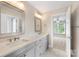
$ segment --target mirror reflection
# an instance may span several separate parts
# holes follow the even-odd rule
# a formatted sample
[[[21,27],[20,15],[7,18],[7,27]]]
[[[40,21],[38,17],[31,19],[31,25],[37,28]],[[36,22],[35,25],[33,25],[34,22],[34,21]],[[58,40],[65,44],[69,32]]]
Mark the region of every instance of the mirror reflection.
[[[2,3],[0,5],[0,34],[9,33],[22,33],[23,31],[24,26],[23,28],[24,24],[24,14],[22,12],[18,11],[18,8],[17,10],[12,6],[9,7],[9,5],[7,6],[6,4]]]

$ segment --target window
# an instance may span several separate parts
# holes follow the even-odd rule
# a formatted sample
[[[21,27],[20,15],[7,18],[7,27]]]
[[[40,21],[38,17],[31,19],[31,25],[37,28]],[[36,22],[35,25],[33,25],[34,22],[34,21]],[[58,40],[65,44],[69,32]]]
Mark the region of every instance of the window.
[[[55,16],[53,20],[53,24],[54,34],[65,34],[65,23],[66,25],[65,19],[65,15],[61,15],[59,16]]]

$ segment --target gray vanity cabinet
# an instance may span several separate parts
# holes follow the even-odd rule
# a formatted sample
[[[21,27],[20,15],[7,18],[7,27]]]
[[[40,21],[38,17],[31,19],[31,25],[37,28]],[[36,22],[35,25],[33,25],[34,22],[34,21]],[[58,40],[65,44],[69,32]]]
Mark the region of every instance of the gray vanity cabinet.
[[[41,50],[41,54],[43,54],[47,49],[47,38],[45,37],[43,38],[42,39],[42,43]]]
[[[34,51],[35,53],[34,49],[35,51],[35,43],[33,41],[33,43],[29,45],[26,47],[25,46],[25,50],[16,57],[34,57],[35,56]]]
[[[48,36],[44,37],[38,40],[27,45],[13,52],[6,56],[7,57],[38,57],[42,55],[47,49],[47,37]]]
[[[9,54],[6,57],[26,57],[26,56],[31,56],[31,57],[34,56],[34,53],[33,53],[34,52],[34,46],[35,46],[35,43],[33,42],[34,43],[29,44]],[[32,51],[30,52],[30,51]],[[31,53],[32,52],[32,53]],[[31,55],[30,55],[31,54]]]
[[[34,57],[35,55],[35,48],[30,49],[28,52],[25,53],[24,57]]]
[[[23,52],[18,55],[15,57],[25,57],[25,52]]]
[[[18,57],[34,57],[35,56],[34,53],[34,48],[30,48],[29,50],[26,50],[22,52],[22,53],[17,56]]]
[[[45,37],[36,42],[36,47],[35,56],[38,57],[40,56],[46,51],[47,47],[47,38]]]
[[[36,49],[35,54],[35,56],[38,57],[41,55],[41,48],[42,44],[41,46],[41,40],[37,41],[36,44],[35,51]]]

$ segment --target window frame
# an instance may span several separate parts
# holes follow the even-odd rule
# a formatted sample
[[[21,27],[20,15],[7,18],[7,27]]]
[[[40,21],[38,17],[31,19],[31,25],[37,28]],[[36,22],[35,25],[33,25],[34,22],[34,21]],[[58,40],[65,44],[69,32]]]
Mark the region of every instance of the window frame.
[[[65,14],[61,14],[59,15],[53,16],[53,34],[55,35],[59,35],[57,36],[61,35],[59,36],[63,35],[66,35],[66,15]],[[54,22],[55,24],[54,18],[58,18],[62,16],[63,17],[64,15],[64,20],[63,20],[65,24],[64,25],[64,31],[65,33],[64,34],[60,33],[56,33],[54,30]]]

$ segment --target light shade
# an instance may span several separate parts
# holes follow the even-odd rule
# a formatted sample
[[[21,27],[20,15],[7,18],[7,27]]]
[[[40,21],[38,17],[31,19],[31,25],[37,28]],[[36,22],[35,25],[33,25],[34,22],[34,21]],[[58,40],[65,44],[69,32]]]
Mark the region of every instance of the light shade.
[[[35,12],[35,16],[41,19],[42,17],[42,16]]]
[[[18,1],[4,1],[6,2],[22,10],[25,10],[24,5],[22,2]]]

